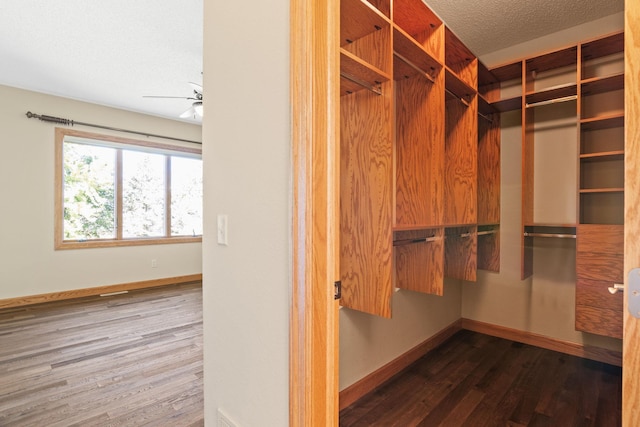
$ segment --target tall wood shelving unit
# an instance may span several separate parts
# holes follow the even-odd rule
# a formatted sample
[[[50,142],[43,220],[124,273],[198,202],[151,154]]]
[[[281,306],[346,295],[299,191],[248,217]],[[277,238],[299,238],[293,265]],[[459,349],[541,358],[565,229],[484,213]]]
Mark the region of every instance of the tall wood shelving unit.
[[[475,281],[477,268],[499,271],[499,202],[500,136],[498,111],[485,100],[480,103],[487,111],[480,112],[478,88],[480,64],[477,59],[421,0],[393,0],[345,0],[341,0],[341,159],[340,166],[342,306],[385,317],[391,317],[391,299],[394,287],[439,295],[444,293],[444,276]],[[497,80],[485,67],[481,74],[495,84]]]
[[[486,79],[488,106],[483,107],[488,113],[493,109],[500,112],[522,110],[522,279],[533,275],[533,249],[537,238],[576,239],[576,330],[620,338],[622,334],[622,295],[611,295],[608,288],[622,282],[624,205],[624,35],[618,33],[494,68]],[[500,97],[495,88],[521,85],[519,94]],[[558,170],[564,171],[565,176],[559,180],[556,175],[545,182],[545,174]],[[544,135],[549,130],[565,132],[559,137],[549,138]],[[490,80],[491,75],[497,79],[497,83]]]

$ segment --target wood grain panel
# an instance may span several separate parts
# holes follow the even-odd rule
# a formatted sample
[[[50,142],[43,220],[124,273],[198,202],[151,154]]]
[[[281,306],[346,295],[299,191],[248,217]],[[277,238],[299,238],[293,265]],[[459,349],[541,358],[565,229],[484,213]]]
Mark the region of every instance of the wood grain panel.
[[[445,65],[455,72],[458,77],[471,87],[476,88],[478,84],[478,61],[474,54],[469,50],[449,28],[445,28]]]
[[[396,225],[442,225],[444,217],[444,190],[443,186],[444,164],[444,121],[443,112],[444,108],[443,73],[439,73],[433,84],[421,76],[396,81]]]
[[[361,38],[355,40],[351,43],[342,46],[343,49],[348,51],[365,61],[376,67],[385,73],[391,76],[392,69],[391,30],[391,25],[386,26]]]
[[[476,281],[477,265],[477,235],[475,227],[458,227],[446,229],[445,233],[446,237],[445,244],[445,277],[470,281]]]
[[[624,252],[624,225],[603,225],[581,224],[577,226],[576,243],[576,248],[579,257],[581,252],[590,253],[596,253],[617,254],[622,255]]]
[[[314,425],[336,425],[338,421],[338,302],[333,299],[332,283],[339,279],[339,152],[339,91],[340,57],[339,53],[340,3],[332,0],[291,0],[290,5],[290,67],[292,186],[291,229],[291,288],[289,322],[289,425],[295,427]]]
[[[626,1],[625,6],[625,136],[625,252],[624,271],[625,276],[634,268],[640,267],[640,197],[640,1]],[[629,314],[625,301],[623,355],[623,426],[640,425],[640,360],[640,321]]]
[[[442,228],[428,230],[395,232],[394,240],[413,239],[432,237],[437,240],[433,241],[407,244],[394,247],[395,257],[396,287],[403,289],[438,295],[442,296],[444,292],[444,232]]]
[[[472,224],[477,222],[477,149],[478,134],[477,121],[477,98],[474,96],[468,107],[458,100],[452,100],[446,103],[445,168],[445,224]]]
[[[342,286],[342,306],[385,317],[391,317],[392,269],[393,160],[392,149],[392,82],[382,84],[383,96],[364,91],[341,97],[341,144],[340,175],[341,191],[340,198],[341,214],[340,263]]]
[[[477,222],[480,224],[494,224],[500,222],[500,181],[501,177],[500,170],[500,114],[494,114],[490,116],[491,122],[483,118],[478,118],[478,176],[477,180],[478,192],[478,207]]]
[[[624,296],[622,292],[611,294],[607,288],[613,285],[611,282],[586,279],[579,278],[576,283],[576,306],[590,306],[594,308],[600,308],[614,311],[618,313],[617,317],[622,321],[622,313]]]
[[[394,0],[393,5],[393,20],[396,25],[410,35],[421,45],[435,58],[444,65],[444,26],[439,18],[420,0]]]
[[[623,319],[619,310],[612,310],[589,306],[576,306],[576,313],[575,326],[576,330],[584,331],[614,338],[622,339],[623,327]]]
[[[612,255],[600,253],[582,253],[577,257],[576,264],[576,271],[578,279],[588,279],[605,281],[611,283],[623,283],[623,255]]]
[[[498,232],[488,235],[478,235],[477,240],[477,268],[479,269],[496,272],[500,272],[500,233]]]

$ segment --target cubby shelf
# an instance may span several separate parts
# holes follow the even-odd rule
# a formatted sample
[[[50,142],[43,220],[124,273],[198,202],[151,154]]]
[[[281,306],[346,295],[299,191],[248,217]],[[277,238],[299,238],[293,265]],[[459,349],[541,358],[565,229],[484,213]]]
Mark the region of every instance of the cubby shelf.
[[[589,131],[607,129],[616,127],[620,127],[624,126],[624,113],[617,113],[610,115],[590,118],[582,119],[580,120],[581,130],[584,131]]]
[[[340,46],[343,46],[381,29],[390,25],[390,21],[377,9],[365,0],[341,0]]]
[[[591,161],[614,160],[624,160],[624,150],[614,150],[616,151],[603,152],[583,154],[580,155],[580,159],[585,162]]]
[[[612,91],[624,89],[624,73],[620,73],[604,77],[595,77],[581,81],[581,95],[586,96],[593,95]]]
[[[351,53],[341,48],[340,51],[341,85],[341,94],[343,95],[352,93],[362,89],[367,89],[380,92],[378,86],[382,83],[388,81],[392,78],[387,74],[373,66],[365,62]]]
[[[408,78],[420,72],[428,76],[433,79],[438,72],[442,69],[442,65],[407,33],[394,24],[393,33],[394,67],[394,79],[397,80],[401,78]]]
[[[458,77],[449,67],[445,67],[445,76],[446,98],[448,100],[456,99],[468,104],[476,94],[476,90]]]

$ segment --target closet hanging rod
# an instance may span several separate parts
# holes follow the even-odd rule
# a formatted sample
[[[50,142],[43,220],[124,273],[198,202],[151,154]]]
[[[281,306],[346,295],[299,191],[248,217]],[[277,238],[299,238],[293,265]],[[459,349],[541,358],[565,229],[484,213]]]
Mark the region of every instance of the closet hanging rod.
[[[423,76],[432,83],[435,83],[435,80],[433,76],[432,76],[416,65],[411,61],[405,57],[395,51],[394,50],[394,55],[416,71]]]
[[[577,235],[569,234],[564,234],[560,233],[556,234],[550,233],[543,233],[525,232],[524,235],[526,237],[534,237],[555,238],[562,238],[575,239]]]
[[[400,246],[421,243],[425,243],[434,242],[440,240],[441,240],[441,238],[436,236],[432,236],[428,237],[411,239],[407,239],[397,240],[393,241],[393,246]]]
[[[486,115],[480,112],[478,112],[478,116],[484,119],[490,123],[491,125],[493,122],[493,120]]]
[[[445,88],[445,91],[461,102],[467,107],[471,106],[470,105],[469,102],[465,99],[461,97],[460,97],[449,89]]]
[[[547,105],[552,104],[577,100],[577,95],[572,95],[568,96],[562,97],[539,102],[531,103],[532,104],[526,103],[524,108],[528,108]]]
[[[35,118],[47,122],[70,126],[78,125],[82,125],[97,128],[146,136],[147,137],[154,137],[171,140],[198,144],[202,145],[202,142],[198,141],[172,137],[162,135],[130,130],[108,126],[94,124],[76,121],[64,118],[36,114],[29,111],[26,114],[27,118]]]
[[[341,78],[342,77],[378,95],[382,95],[382,91],[367,82],[361,80],[346,73],[342,72],[340,74]]]
[[[467,232],[468,233],[454,234],[450,234],[445,236],[445,238],[468,238],[473,236],[473,233]]]

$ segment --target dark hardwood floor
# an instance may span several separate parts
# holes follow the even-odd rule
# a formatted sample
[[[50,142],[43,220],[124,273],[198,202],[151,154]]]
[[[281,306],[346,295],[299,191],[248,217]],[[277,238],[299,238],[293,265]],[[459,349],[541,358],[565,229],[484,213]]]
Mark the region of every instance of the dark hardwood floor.
[[[621,368],[587,360],[519,343],[462,330],[440,347],[429,353],[384,385],[339,413],[341,426],[533,426],[621,426]]]
[[[202,295],[200,283],[166,287],[107,297],[94,297],[0,310],[0,426],[196,426],[203,425]]]

